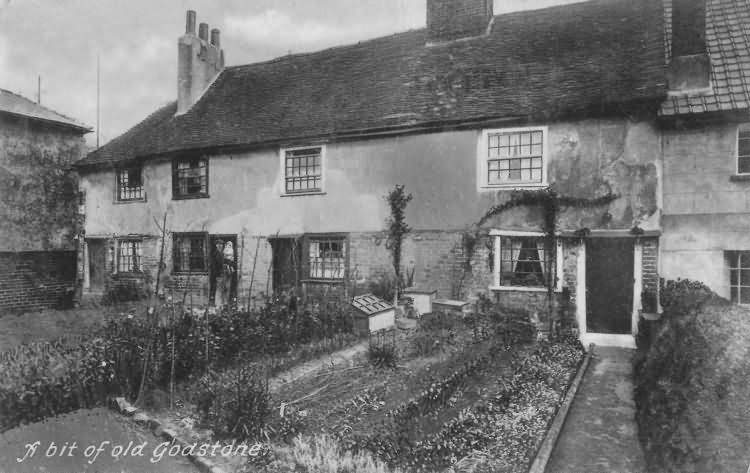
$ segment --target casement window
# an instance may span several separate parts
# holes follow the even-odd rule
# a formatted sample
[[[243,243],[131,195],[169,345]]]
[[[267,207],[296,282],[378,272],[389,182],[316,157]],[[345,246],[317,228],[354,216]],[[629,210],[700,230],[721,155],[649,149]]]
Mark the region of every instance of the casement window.
[[[142,262],[142,244],[141,240],[129,239],[122,239],[117,241],[117,263],[116,267],[118,272],[137,272],[142,271],[141,260]]]
[[[532,232],[510,232],[494,231],[490,233],[494,240],[493,289],[508,289],[545,290],[551,280],[554,290],[561,290],[562,258],[562,241],[556,240],[548,247],[544,234]]]
[[[742,125],[738,128],[737,143],[737,174],[746,175],[750,175],[750,124]]]
[[[345,278],[347,253],[346,252],[346,239],[343,237],[324,237],[312,236],[306,238],[307,254],[307,276],[311,279],[338,280]]]
[[[121,202],[134,201],[139,201],[144,200],[145,196],[143,182],[142,167],[139,166],[135,167],[130,167],[116,170],[116,193],[117,201]]]
[[[173,198],[178,199],[208,197],[208,158],[192,158],[190,159],[178,159],[173,161],[173,174],[172,178],[173,186]]]
[[[281,149],[280,154],[282,170],[282,178],[281,189],[283,195],[293,195],[317,193],[322,193],[324,189],[325,151],[324,145],[319,147],[291,148]]]
[[[207,259],[207,241],[208,235],[205,233],[174,233],[173,250],[174,272],[206,272],[208,268]]]
[[[740,304],[750,304],[750,252],[746,251],[726,251],[725,256],[729,270],[730,294],[730,300],[735,303]]]
[[[532,127],[528,128],[520,128],[485,130],[482,134],[479,147],[478,180],[480,189],[545,187],[547,183],[547,127]]]

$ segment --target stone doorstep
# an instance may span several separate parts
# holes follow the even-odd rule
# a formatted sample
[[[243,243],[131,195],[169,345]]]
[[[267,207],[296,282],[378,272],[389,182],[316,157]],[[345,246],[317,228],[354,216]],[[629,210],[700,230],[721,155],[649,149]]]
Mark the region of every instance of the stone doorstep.
[[[579,389],[593,353],[593,345],[586,352],[575,376],[549,428],[549,429],[537,451],[533,462],[528,473],[545,473],[547,465],[558,440],[571,406]]]
[[[134,422],[140,425],[147,427],[155,436],[183,447],[190,444],[183,439],[173,430],[165,427],[158,421],[132,405],[124,397],[118,397],[113,399],[110,405],[112,409],[127,417],[131,417]],[[220,466],[215,464],[211,459],[193,455],[187,455],[188,459],[203,473],[227,473],[225,469]]]

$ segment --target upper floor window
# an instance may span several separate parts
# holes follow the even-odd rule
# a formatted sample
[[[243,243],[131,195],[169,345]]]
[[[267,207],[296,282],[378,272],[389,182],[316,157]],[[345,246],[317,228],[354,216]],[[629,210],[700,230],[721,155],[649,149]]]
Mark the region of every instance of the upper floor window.
[[[190,159],[180,159],[173,161],[173,174],[172,178],[173,186],[173,198],[177,199],[184,198],[191,198],[208,197],[208,158],[192,158]]]
[[[737,151],[737,174],[750,174],[750,125],[741,125],[738,130]]]
[[[533,232],[491,231],[494,241],[494,259],[493,276],[495,289],[533,289],[544,290],[551,282],[555,290],[561,290],[562,256],[562,242],[556,239],[550,246],[546,241],[546,237],[542,234]]]
[[[136,201],[145,199],[142,172],[142,167],[139,166],[116,170],[117,198],[118,201]]]
[[[521,128],[486,130],[482,134],[478,167],[480,188],[487,188],[543,187],[547,185],[547,127],[533,127],[531,128]]]
[[[281,153],[283,182],[282,183],[282,193],[288,195],[298,194],[319,193],[323,192],[324,174],[324,160],[325,148],[322,146],[317,147],[282,149]]]
[[[205,272],[208,270],[207,257],[207,233],[174,233],[173,252],[174,272]]]
[[[127,239],[129,240],[118,240],[117,253],[117,272],[137,272],[142,270],[141,264],[142,254],[142,244],[141,240]]]

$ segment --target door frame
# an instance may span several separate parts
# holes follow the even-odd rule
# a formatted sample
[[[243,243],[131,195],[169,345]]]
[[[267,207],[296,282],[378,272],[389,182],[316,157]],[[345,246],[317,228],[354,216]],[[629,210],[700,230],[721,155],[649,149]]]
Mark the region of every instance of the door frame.
[[[587,332],[587,313],[586,300],[587,296],[586,279],[586,257],[587,239],[581,239],[580,247],[577,255],[576,318],[579,329],[579,338],[586,348],[591,344],[606,346],[616,346],[630,348],[635,348],[635,337],[638,332],[639,315],[641,308],[641,296],[643,285],[642,278],[643,274],[642,265],[642,259],[643,247],[641,239],[637,237],[632,237],[635,239],[633,253],[633,298],[631,318],[631,334],[611,334]],[[595,235],[594,238],[623,237],[619,232],[615,233]]]

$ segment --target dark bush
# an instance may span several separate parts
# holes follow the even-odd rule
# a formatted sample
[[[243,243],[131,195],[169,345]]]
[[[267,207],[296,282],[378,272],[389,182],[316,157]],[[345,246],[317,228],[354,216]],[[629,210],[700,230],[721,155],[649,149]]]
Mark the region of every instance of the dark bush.
[[[395,334],[395,330],[383,330],[369,335],[368,358],[371,364],[379,368],[395,368],[398,360],[398,354]]]
[[[750,311],[727,303],[701,284],[693,281],[681,280],[665,282],[662,301],[666,313],[653,328],[652,342],[642,340],[634,363],[636,412],[640,438],[650,471],[671,473],[697,471],[718,472],[745,471],[747,467],[746,447],[750,442],[750,366],[747,362],[747,335],[750,331]]]
[[[231,437],[241,440],[259,440],[266,431],[267,421],[271,413],[270,396],[268,388],[268,375],[265,367],[256,364],[252,364],[218,373],[211,373],[201,378],[199,394],[201,415],[201,424],[212,429],[219,438]]]

